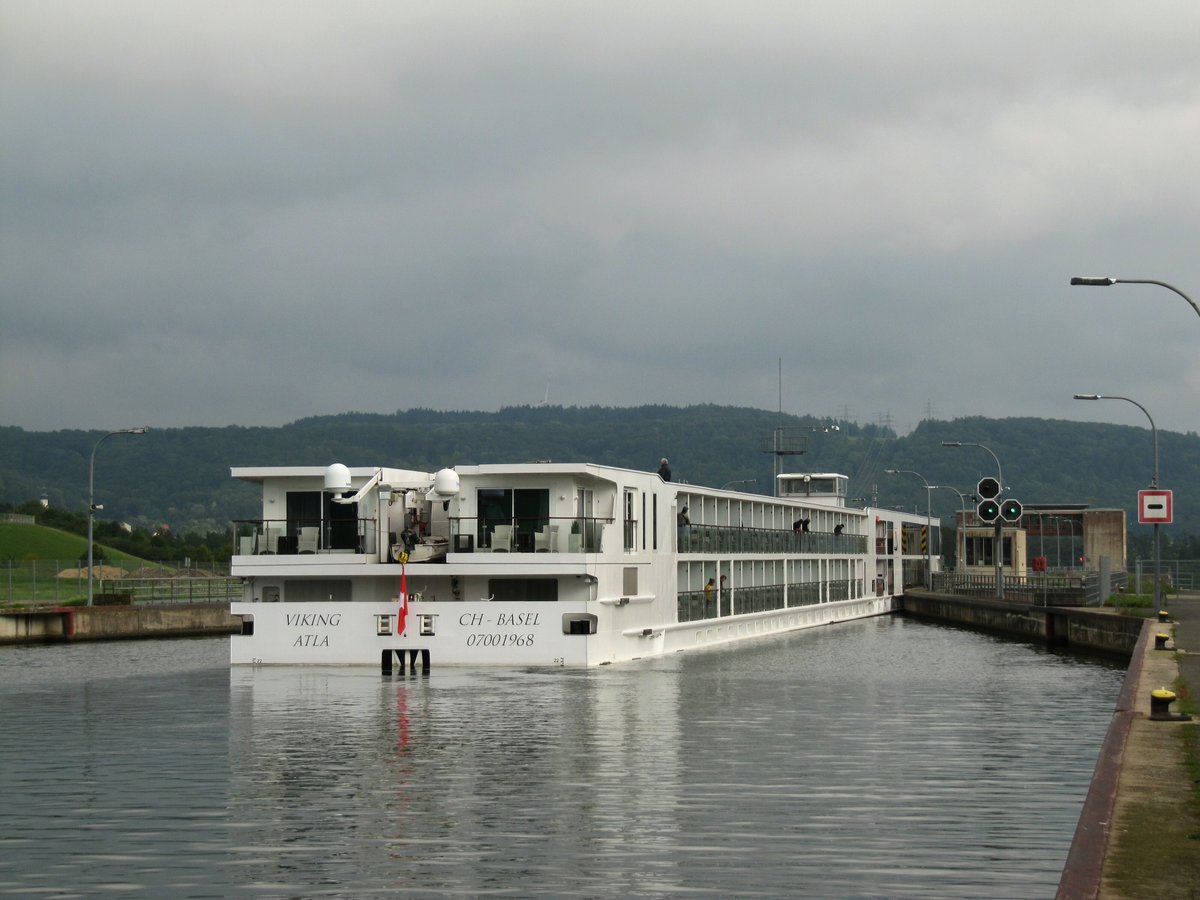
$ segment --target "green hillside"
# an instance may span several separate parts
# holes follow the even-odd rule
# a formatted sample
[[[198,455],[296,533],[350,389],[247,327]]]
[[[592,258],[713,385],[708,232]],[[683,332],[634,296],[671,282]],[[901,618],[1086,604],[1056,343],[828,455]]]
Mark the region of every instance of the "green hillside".
[[[29,561],[60,561],[63,565],[76,564],[87,567],[87,538],[39,525],[24,525],[0,523],[0,560]],[[138,558],[112,550],[96,543],[93,548],[94,564],[101,560],[108,564],[127,568],[135,568],[148,564]]]

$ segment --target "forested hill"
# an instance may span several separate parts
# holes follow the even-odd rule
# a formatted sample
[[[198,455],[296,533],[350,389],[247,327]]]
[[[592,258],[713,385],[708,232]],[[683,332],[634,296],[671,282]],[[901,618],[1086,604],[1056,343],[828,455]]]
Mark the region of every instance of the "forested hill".
[[[1150,485],[1154,464],[1151,434],[1147,428],[1026,418],[926,420],[903,438],[880,426],[828,422],[756,409],[714,406],[613,408],[512,407],[496,412],[446,412],[418,409],[383,415],[353,413],[304,419],[277,428],[241,427],[162,429],[140,436],[120,435],[107,439],[96,455],[96,500],[105,506],[102,518],[148,526],[166,522],[177,532],[223,530],[233,518],[251,518],[260,514],[256,490],[229,478],[230,467],[253,465],[384,465],[430,471],[458,464],[536,461],[588,462],[655,471],[662,456],[670,458],[675,480],[714,486],[756,479],[738,489],[770,494],[774,456],[768,452],[775,428],[786,427],[807,437],[807,454],[782,458],[785,471],[838,472],[849,476],[851,496],[877,499],[880,504],[925,510],[926,493],[922,479],[908,474],[886,475],[887,468],[918,472],[928,483],[949,486],[969,495],[980,477],[995,474],[994,458],[981,448],[942,448],[943,441],[983,444],[999,456],[1008,495],[1027,503],[1079,503],[1126,510],[1136,530],[1136,491]],[[0,427],[0,502],[15,505],[46,495],[52,505],[86,511],[89,457],[104,431],[35,432]],[[1200,436],[1159,432],[1160,485],[1175,491],[1176,533],[1200,534]],[[933,515],[949,516],[962,504],[954,490],[933,490]]]

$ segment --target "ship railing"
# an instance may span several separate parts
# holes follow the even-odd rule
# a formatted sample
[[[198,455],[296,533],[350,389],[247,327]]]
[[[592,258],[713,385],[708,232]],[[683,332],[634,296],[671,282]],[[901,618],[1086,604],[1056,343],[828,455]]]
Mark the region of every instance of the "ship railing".
[[[679,622],[686,622],[802,607],[831,601],[855,598],[858,593],[852,580],[841,579],[823,582],[794,582],[786,584],[718,588],[683,591],[677,594],[677,613]]]
[[[854,534],[836,534],[832,532],[797,532],[790,529],[769,529],[741,526],[698,524],[686,524],[677,527],[678,553],[817,554],[840,555],[857,555],[867,553],[867,536]]]
[[[597,517],[518,516],[513,517],[477,516],[473,517],[455,517],[450,519],[450,552],[463,553],[486,552],[541,553],[594,553],[609,549],[606,542],[620,539],[620,534],[612,530],[613,519]]]
[[[275,555],[342,554],[374,554],[378,552],[377,521],[374,517],[331,521],[313,521],[298,519],[259,519],[235,520],[232,524],[233,554],[242,556]]]

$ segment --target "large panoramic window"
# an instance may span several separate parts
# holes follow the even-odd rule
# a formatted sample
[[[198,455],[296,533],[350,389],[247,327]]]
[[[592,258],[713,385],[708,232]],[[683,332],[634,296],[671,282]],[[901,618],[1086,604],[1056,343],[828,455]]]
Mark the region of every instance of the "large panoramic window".
[[[549,512],[550,506],[548,489],[514,489],[482,488],[477,491],[478,537],[479,546],[490,546],[493,532],[496,526],[512,527],[513,549],[528,551],[534,550],[534,534],[549,525]]]

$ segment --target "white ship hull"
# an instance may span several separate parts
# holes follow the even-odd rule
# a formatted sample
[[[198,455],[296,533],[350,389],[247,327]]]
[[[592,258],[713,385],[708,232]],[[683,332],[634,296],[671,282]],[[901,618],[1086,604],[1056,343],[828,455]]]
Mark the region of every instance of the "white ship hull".
[[[233,637],[230,661],[236,665],[381,665],[388,653],[400,654],[390,664],[425,664],[475,666],[583,667],[632,660],[767,636],[893,612],[894,603],[891,597],[843,601],[751,614],[723,620],[665,624],[649,633],[580,635],[564,634],[560,617],[565,613],[585,613],[585,605],[559,605],[549,611],[544,603],[501,607],[486,603],[416,603],[410,605],[409,624],[404,635],[378,635],[378,617],[395,615],[395,604],[340,604],[336,603],[274,604],[234,603],[232,613],[254,623],[252,634]],[[438,623],[435,635],[419,634],[421,616],[434,616]]]

